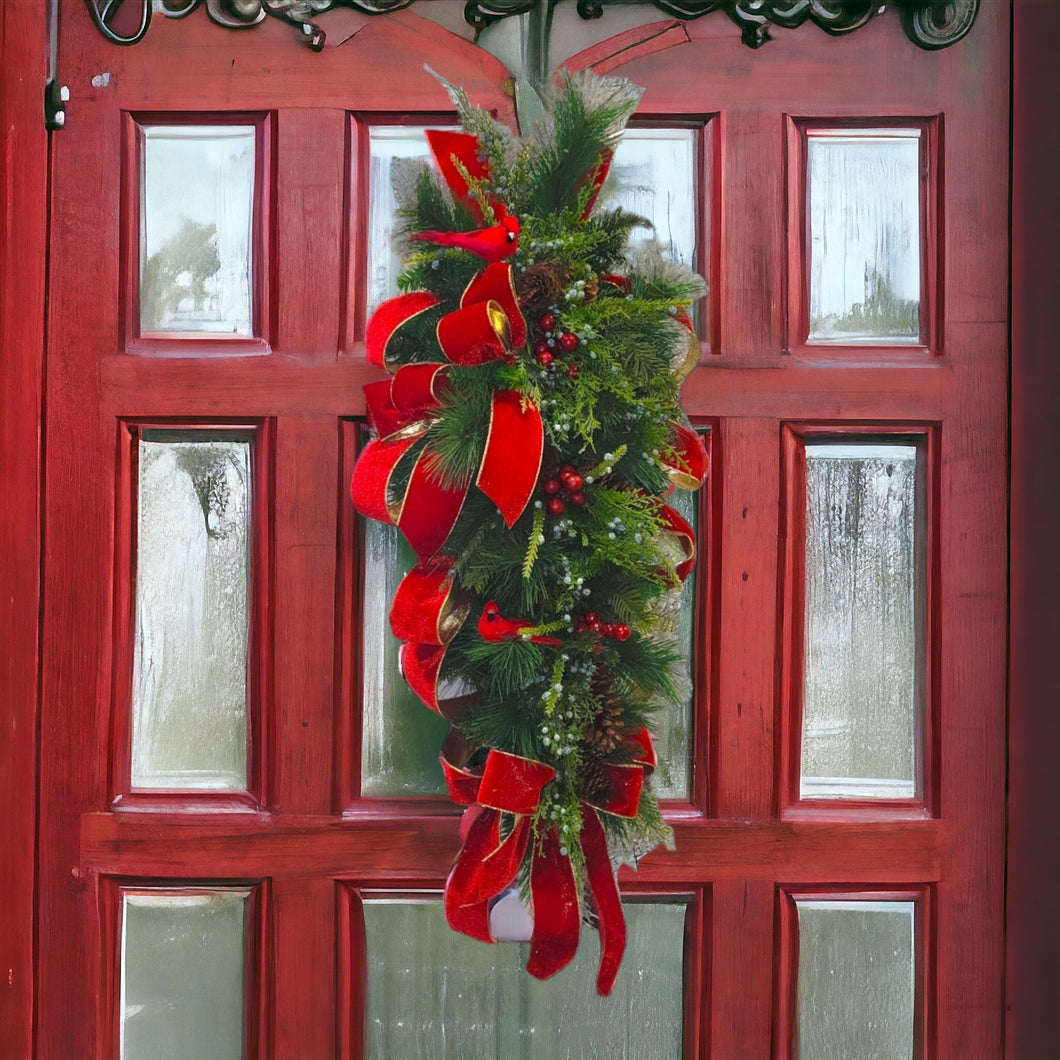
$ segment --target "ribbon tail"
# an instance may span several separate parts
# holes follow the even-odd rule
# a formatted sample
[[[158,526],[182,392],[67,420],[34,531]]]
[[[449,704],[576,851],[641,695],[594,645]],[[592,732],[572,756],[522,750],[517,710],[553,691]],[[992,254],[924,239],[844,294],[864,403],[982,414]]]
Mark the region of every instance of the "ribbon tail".
[[[507,526],[511,528],[525,509],[533,493],[540,471],[544,450],[544,429],[539,410],[516,390],[497,390],[493,396],[489,429],[481,463],[475,483],[497,506]]]
[[[500,812],[485,808],[471,824],[462,848],[447,879],[443,895],[443,906],[447,921],[452,929],[485,942],[494,942],[489,928],[488,900],[470,901],[467,896],[472,885],[481,859],[499,843]]]
[[[581,835],[581,844],[585,858],[587,878],[598,915],[598,927],[601,945],[601,956],[597,979],[597,990],[603,997],[610,994],[621,963],[626,943],[626,926],[619,892],[610,860],[604,831],[596,812],[591,807],[583,805],[583,829]]]
[[[514,881],[527,848],[531,830],[531,818],[520,815],[517,819],[514,830],[482,858],[465,892],[465,897],[472,902],[487,902],[504,891]]]
[[[361,453],[354,468],[351,480],[350,494],[355,507],[363,515],[391,525],[396,521],[388,498],[390,479],[399,461],[422,434],[417,435],[411,431],[407,433],[369,441]]]
[[[696,490],[705,482],[708,472],[708,458],[702,437],[689,424],[670,421],[671,433],[670,443],[674,458],[664,461],[669,478],[677,487],[688,490]]]
[[[533,903],[534,925],[529,959],[526,966],[528,973],[540,979],[549,978],[572,960],[577,950],[580,932],[580,914],[577,890],[572,867],[568,856],[560,852],[560,842],[556,826],[551,826],[542,840],[542,850],[535,852],[531,873],[531,892]]]
[[[446,645],[452,640],[467,617],[469,607],[467,596],[456,584],[452,568],[452,560],[448,557],[436,558],[412,567],[399,584],[392,602],[389,618],[392,632],[400,640],[432,645]]]
[[[444,130],[426,130],[425,136],[435,162],[445,182],[456,199],[470,208],[480,222],[483,214],[476,200],[467,196],[470,190],[468,178],[478,181],[489,177],[489,168],[480,158],[480,147],[477,137],[473,134],[462,131]]]
[[[501,812],[485,807],[470,825],[463,847],[446,883],[443,902],[448,922],[452,928],[484,941],[493,941],[489,926],[489,901],[508,887],[515,878],[528,845],[531,829],[531,818],[519,816],[511,833],[502,839],[500,833]]]
[[[590,196],[581,216],[582,221],[587,219],[591,213],[601,189],[609,174],[613,158],[613,150],[607,149],[600,157],[592,171]]]
[[[685,518],[671,506],[660,503],[656,509],[662,525],[660,533],[661,540],[670,540],[676,553],[674,567],[678,579],[683,582],[695,567],[696,549],[695,531]]]

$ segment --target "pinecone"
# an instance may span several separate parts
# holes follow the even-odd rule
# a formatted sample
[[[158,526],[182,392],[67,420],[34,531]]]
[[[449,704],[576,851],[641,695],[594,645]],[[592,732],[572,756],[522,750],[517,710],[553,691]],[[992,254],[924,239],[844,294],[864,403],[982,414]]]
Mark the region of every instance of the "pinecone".
[[[605,755],[613,753],[619,745],[623,725],[622,718],[624,707],[619,695],[615,692],[610,674],[603,670],[598,670],[590,682],[590,689],[596,701],[593,717],[587,726],[583,739],[590,749],[599,754]]]
[[[586,282],[584,290],[584,301],[588,303],[596,300],[599,293],[599,283],[596,275],[592,274]]]
[[[561,299],[568,277],[568,270],[563,266],[555,262],[539,262],[528,267],[516,280],[516,289],[524,314],[533,319],[547,311],[550,306]]]
[[[596,757],[589,757],[582,760],[579,775],[579,794],[581,798],[597,803],[604,802],[611,795],[612,781],[604,770],[602,761]]]

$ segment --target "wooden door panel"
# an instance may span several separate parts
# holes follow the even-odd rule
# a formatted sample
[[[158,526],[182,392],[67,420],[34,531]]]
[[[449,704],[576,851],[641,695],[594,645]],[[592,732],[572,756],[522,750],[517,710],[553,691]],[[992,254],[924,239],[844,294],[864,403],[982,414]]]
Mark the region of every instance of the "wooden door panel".
[[[458,845],[458,812],[442,800],[360,798],[360,615],[389,601],[362,600],[356,523],[346,492],[369,370],[363,358],[368,186],[364,123],[452,118],[450,103],[424,62],[511,121],[505,69],[484,51],[407,12],[376,18],[339,11],[321,55],[295,45],[288,27],[272,22],[244,35],[224,33],[197,11],[181,22],[157,18],[144,43],[117,50],[96,36],[82,5],[64,5],[60,56],[73,92],[67,126],[53,138],[42,697],[38,1029],[40,1057],[112,1055],[117,1007],[115,898],[122,881],[171,887],[254,883],[260,896],[254,1051],[270,1056],[361,1056],[366,958],[360,893],[439,892]],[[1004,738],[1007,28],[1002,5],[985,5],[971,36],[943,53],[915,53],[890,16],[839,42],[807,26],[751,53],[730,24],[704,17],[665,37],[680,47],[632,50],[619,71],[647,88],[641,112],[656,121],[704,121],[701,265],[712,283],[700,364],[682,390],[687,411],[711,430],[712,478],[703,504],[692,802],[668,803],[677,845],[620,874],[624,889],[695,896],[685,931],[685,1056],[789,1057],[795,939],[784,895],[927,894],[931,912],[923,921],[917,1060],[1000,1053]],[[928,578],[931,648],[927,808],[789,804],[782,785],[797,764],[785,677],[801,654],[781,619],[802,600],[787,548],[784,431],[804,425],[835,432],[924,430],[937,448],[938,563]],[[253,584],[260,707],[252,728],[262,804],[192,812],[192,799],[113,807],[115,742],[126,717],[132,630],[129,551],[134,511],[120,443],[125,423],[217,425],[265,424],[258,521],[268,545]],[[938,221],[925,287],[940,316],[930,351],[791,348],[791,293],[804,281],[792,131],[800,121],[921,122],[939,130]],[[137,244],[133,116],[260,115],[269,135],[261,159],[261,354],[190,342],[162,357],[127,351]],[[89,87],[105,67],[108,86]]]

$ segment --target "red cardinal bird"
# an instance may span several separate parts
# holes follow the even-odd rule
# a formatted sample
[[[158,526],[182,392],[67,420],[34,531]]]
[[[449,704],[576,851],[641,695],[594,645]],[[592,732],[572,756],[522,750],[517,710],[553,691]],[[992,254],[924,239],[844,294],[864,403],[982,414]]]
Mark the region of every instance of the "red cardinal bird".
[[[516,637],[522,630],[533,627],[534,623],[524,620],[511,620],[502,616],[495,601],[491,600],[485,606],[477,624],[478,631],[484,640],[495,642]],[[533,635],[529,638],[531,642],[557,647],[562,643],[558,638],[539,635]]]
[[[470,252],[492,263],[497,262],[513,254],[517,248],[520,226],[517,217],[506,214],[501,215],[498,223],[490,227],[466,232],[454,232],[426,231],[412,235],[410,239],[431,242],[437,245],[456,247]]]

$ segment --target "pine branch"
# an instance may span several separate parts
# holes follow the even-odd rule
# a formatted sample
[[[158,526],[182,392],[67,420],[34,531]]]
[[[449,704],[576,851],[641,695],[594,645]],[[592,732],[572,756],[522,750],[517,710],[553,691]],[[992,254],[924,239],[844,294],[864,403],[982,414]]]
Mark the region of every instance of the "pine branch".
[[[537,508],[534,512],[533,522],[528,545],[522,568],[522,575],[525,581],[530,578],[540,547],[545,541],[543,533],[545,518],[544,508]]]

